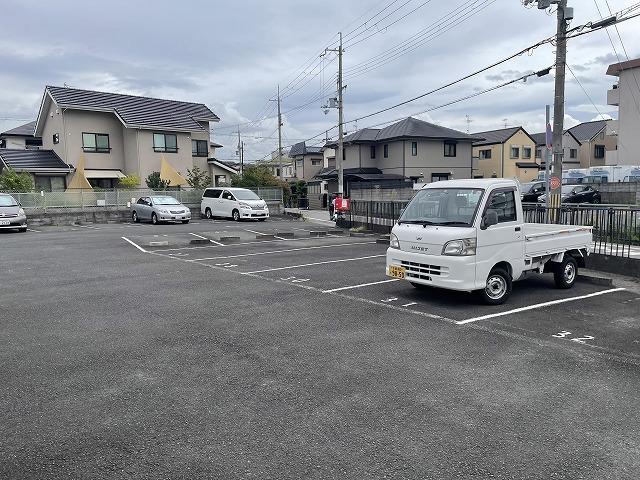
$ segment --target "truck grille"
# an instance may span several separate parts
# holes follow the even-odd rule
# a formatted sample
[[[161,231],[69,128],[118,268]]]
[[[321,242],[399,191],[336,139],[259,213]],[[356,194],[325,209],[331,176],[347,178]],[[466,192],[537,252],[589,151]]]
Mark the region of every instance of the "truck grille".
[[[409,278],[414,278],[424,280],[431,280],[431,276],[440,276],[444,274],[446,275],[446,266],[445,268],[438,266],[418,263],[416,262],[402,261],[401,264],[406,270],[405,276]]]

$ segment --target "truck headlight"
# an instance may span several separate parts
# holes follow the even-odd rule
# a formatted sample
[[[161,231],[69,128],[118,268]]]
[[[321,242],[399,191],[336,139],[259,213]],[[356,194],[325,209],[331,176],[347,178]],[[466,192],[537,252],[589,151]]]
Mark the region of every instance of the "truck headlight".
[[[442,251],[442,255],[453,256],[468,256],[476,254],[476,238],[469,238],[465,239],[462,239],[450,241],[445,244]]]
[[[399,249],[400,249],[400,245],[397,236],[392,233],[390,235],[390,245],[389,243],[390,248]]]

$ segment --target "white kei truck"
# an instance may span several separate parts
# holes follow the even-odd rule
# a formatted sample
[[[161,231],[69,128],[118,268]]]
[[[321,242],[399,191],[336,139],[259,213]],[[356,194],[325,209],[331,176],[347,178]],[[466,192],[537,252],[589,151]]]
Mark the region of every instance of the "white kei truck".
[[[489,179],[455,180],[435,182],[424,186],[414,197],[405,209],[391,232],[386,258],[386,274],[390,277],[407,280],[416,288],[427,286],[468,292],[477,291],[485,303],[495,305],[504,303],[512,292],[512,282],[533,274],[554,273],[556,287],[569,289],[574,285],[579,267],[585,267],[585,260],[592,250],[592,227],[524,223],[519,184],[512,179]]]

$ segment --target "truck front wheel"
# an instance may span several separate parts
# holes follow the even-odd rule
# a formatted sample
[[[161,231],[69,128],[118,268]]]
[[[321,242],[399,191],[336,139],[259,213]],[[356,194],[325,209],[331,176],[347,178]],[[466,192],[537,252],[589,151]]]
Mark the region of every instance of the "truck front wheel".
[[[493,269],[487,278],[486,287],[479,292],[484,303],[491,305],[496,305],[503,304],[510,295],[512,290],[512,279],[508,272],[500,268]]]
[[[576,260],[571,256],[569,255],[564,258],[562,262],[556,265],[554,271],[554,278],[557,288],[566,289],[572,288],[577,278],[578,268]]]

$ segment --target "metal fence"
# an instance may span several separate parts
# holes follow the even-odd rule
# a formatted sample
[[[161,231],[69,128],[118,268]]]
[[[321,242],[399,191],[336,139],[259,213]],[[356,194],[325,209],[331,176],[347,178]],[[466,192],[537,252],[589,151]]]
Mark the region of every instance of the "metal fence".
[[[634,206],[582,205],[564,205],[559,208],[553,208],[547,209],[544,205],[530,204],[523,204],[524,216],[524,221],[528,223],[553,223],[567,225],[585,225],[593,227],[594,245],[594,252],[616,256],[640,258],[640,207]],[[350,211],[345,214],[344,219],[351,226],[360,225],[372,230],[389,232],[399,218],[402,210],[410,202],[406,201],[375,201],[351,200]]]
[[[174,197],[183,204],[200,204],[203,190],[195,189],[174,190],[170,189],[161,191],[156,191],[148,189],[116,189],[103,191],[91,190],[81,190],[70,192],[46,192],[10,193],[25,209],[74,208],[86,209],[92,208],[115,209],[121,207],[126,207],[128,202],[135,202],[139,197],[157,195],[166,195]],[[252,190],[267,202],[282,202],[283,195],[281,188],[253,188]]]

